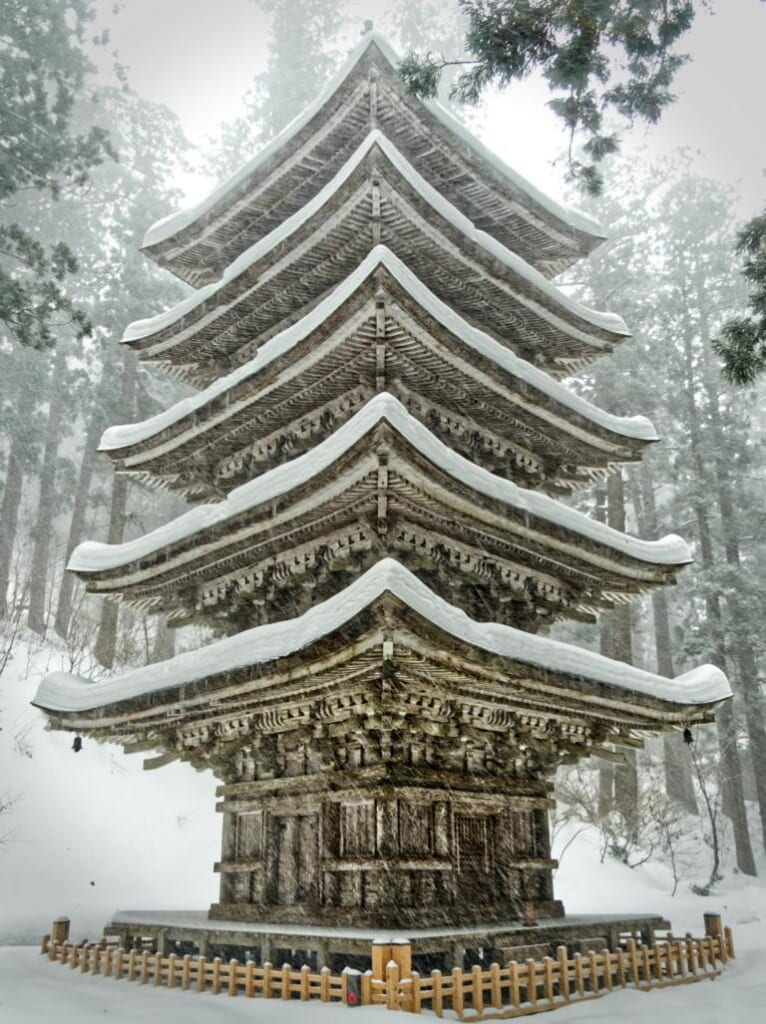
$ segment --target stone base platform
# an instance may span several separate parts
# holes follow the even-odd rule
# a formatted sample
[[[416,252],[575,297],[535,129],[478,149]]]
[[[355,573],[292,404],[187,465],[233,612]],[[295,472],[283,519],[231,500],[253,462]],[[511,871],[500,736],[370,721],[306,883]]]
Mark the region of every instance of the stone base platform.
[[[472,925],[463,929],[449,928],[410,929],[399,934],[383,933],[381,929],[353,928],[211,920],[205,911],[126,911],[117,913],[104,929],[105,936],[117,936],[125,949],[148,940],[159,952],[254,960],[258,965],[267,961],[299,967],[305,963],[317,970],[326,965],[336,972],[349,965],[365,971],[370,965],[372,942],[411,943],[413,966],[420,971],[519,961],[555,954],[556,947],[566,945],[571,953],[616,948],[627,933],[650,945],[654,940],[655,931],[670,929],[670,924],[658,915],[569,915],[564,918],[539,919],[535,926],[525,926],[517,921],[504,924]]]

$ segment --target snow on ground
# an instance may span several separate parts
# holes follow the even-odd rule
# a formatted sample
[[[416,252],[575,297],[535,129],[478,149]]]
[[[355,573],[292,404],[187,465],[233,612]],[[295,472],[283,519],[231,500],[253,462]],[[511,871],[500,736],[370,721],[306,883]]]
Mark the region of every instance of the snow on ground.
[[[37,1024],[55,1017],[60,1024],[88,1024],[92,1021],[184,1020],[188,1024],[210,1021],[254,1020],[265,1022],[335,1021],[347,1011],[343,1007],[234,999],[155,989],[69,971],[41,957],[34,946],[56,915],[71,917],[73,938],[95,937],[117,908],[186,909],[205,905],[216,897],[216,880],[211,867],[218,856],[220,821],[214,810],[214,780],[181,764],[143,773],[140,754],[129,758],[118,749],[86,741],[82,752],[73,754],[69,735],[45,732],[43,715],[28,704],[43,674],[62,667],[61,658],[49,650],[32,655],[22,646],[16,659],[0,679],[0,793],[20,795],[12,811],[0,816],[0,835],[15,833],[0,851],[0,1020],[5,1024]],[[720,912],[733,930],[738,957],[719,980],[651,993],[621,992],[557,1012],[554,1021],[618,1021],[623,1024],[721,1024],[725,1021],[759,1022],[766,1019],[766,865],[757,881],[729,872],[712,897],[696,896],[683,884],[674,898],[669,871],[656,863],[632,870],[611,859],[600,865],[596,836],[586,830],[565,849],[555,883],[570,913],[656,912],[670,918],[676,932],[701,934],[704,911]],[[357,1009],[353,1018],[362,1022],[413,1019],[390,1015],[382,1008]],[[571,833],[556,840],[561,851]],[[705,879],[705,867],[700,863],[699,880]]]
[[[69,915],[80,936],[97,936],[116,908],[143,906],[173,909],[210,904],[216,896],[216,879],[211,868],[220,855],[220,816],[215,813],[215,781],[210,773],[198,774],[187,765],[169,765],[159,771],[143,772],[143,754],[125,755],[120,747],[96,744],[85,737],[82,751],[73,753],[71,734],[45,731],[45,715],[28,704],[46,670],[61,668],[61,658],[49,649],[30,655],[23,645],[0,679],[0,797],[17,799],[10,811],[0,815],[0,838],[8,836],[0,851],[0,944],[37,942],[56,916]]]

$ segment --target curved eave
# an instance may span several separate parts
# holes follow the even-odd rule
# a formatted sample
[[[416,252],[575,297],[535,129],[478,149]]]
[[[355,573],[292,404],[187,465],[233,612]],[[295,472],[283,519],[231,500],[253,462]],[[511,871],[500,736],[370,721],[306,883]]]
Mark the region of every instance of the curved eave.
[[[231,521],[258,508],[281,499],[289,504],[289,493],[331,469],[383,420],[422,456],[459,485],[469,487],[483,500],[495,501],[514,511],[562,529],[571,534],[576,544],[578,538],[604,546],[605,551],[645,564],[677,568],[691,561],[688,545],[678,537],[672,535],[657,541],[647,541],[628,536],[586,516],[541,493],[524,489],[477,466],[448,447],[412,416],[396,398],[383,392],[375,397],[332,435],[309,452],[232,491],[225,500],[215,505],[203,505],[141,537],[117,546],[87,541],[73,552],[68,569],[86,577],[122,568],[163,552],[163,561],[171,547]]]
[[[325,210],[358,168],[375,151],[426,205],[480,255],[487,268],[497,265],[506,279],[517,282],[513,300],[520,307],[565,336],[577,339],[597,355],[609,350],[611,345],[630,335],[626,325],[619,315],[593,310],[564,294],[541,273],[483,231],[477,230],[469,220],[429,185],[379,130],[370,133],[337,175],[304,207],[231,263],[218,282],[209,285],[163,314],[129,324],[122,340],[148,357],[172,358],[172,349],[182,340],[188,339],[204,325],[213,322],[220,311],[229,312],[240,300],[243,292],[258,276],[261,262],[266,266],[278,247],[284,247],[290,238],[314,218],[322,219]]]
[[[64,673],[54,673],[44,678],[32,703],[48,712],[65,715],[102,709],[130,711],[131,703],[149,695],[171,695],[174,701],[185,700],[184,687],[227,672],[277,661],[305,651],[342,627],[349,627],[360,613],[386,595],[392,595],[424,620],[461,642],[488,653],[569,679],[604,685],[624,694],[638,695],[661,702],[675,712],[686,707],[691,713],[710,707],[732,696],[725,674],[709,664],[671,680],[579,648],[507,626],[478,623],[436,595],[397,561],[385,558],[339,594],[318,605],[296,619],[264,625],[161,662],[98,683]]]
[[[644,417],[619,417],[600,410],[466,321],[433,293],[386,246],[376,246],[358,268],[336,289],[300,320],[266,342],[253,358],[199,393],[140,423],[109,427],[101,438],[100,449],[115,459],[124,459],[151,446],[151,440],[166,434],[157,444],[164,445],[169,433],[178,438],[194,435],[232,416],[241,405],[231,395],[248,382],[256,392],[259,388],[258,379],[273,376],[275,364],[281,365],[328,320],[335,318],[339,311],[379,269],[383,268],[413,301],[465,346],[467,359],[483,357],[507,376],[509,392],[520,381],[537,392],[539,406],[553,404],[560,408],[556,418],[559,428],[575,435],[591,426],[594,434],[606,433],[618,444],[625,441],[652,442],[658,440],[653,425]],[[290,376],[293,371],[286,365],[281,376]]]
[[[237,207],[249,190],[262,183],[299,147],[307,144],[337,102],[337,95],[365,56],[378,63],[398,82],[397,68],[399,59],[387,42],[375,33],[370,33],[353,50],[346,61],[314,101],[266,146],[197,204],[164,217],[148,229],[143,240],[143,250],[153,259],[183,277],[189,277],[189,271],[181,257],[205,235],[215,241],[217,231],[237,214]],[[400,92],[410,108],[420,112],[426,133],[441,129],[473,170],[492,186],[498,187],[518,203],[536,225],[547,229],[552,238],[561,239],[561,264],[566,265],[585,255],[604,240],[604,233],[597,223],[582,213],[566,208],[540,191],[479,141],[448,111],[435,101],[421,102],[406,96],[402,85]]]

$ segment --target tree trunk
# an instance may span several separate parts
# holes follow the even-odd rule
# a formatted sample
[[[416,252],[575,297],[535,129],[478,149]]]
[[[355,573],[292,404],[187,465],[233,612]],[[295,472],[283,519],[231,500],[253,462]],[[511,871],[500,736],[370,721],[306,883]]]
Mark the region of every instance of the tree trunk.
[[[55,501],[55,489],[58,452],[61,436],[61,425],[65,396],[64,382],[68,349],[64,342],[57,347],[50,385],[50,399],[44,451],[41,472],[37,519],[34,530],[34,542],[30,573],[28,621],[28,627],[42,636],[46,630],[46,595],[50,566],[49,561],[50,543],[55,515],[58,510]]]
[[[98,632],[94,648],[94,655],[105,668],[113,668],[117,642],[117,630],[119,618],[119,605],[116,601],[107,599],[103,602]],[[108,544],[119,544],[123,541],[126,518],[128,483],[126,476],[114,473],[111,499],[108,538]],[[135,401],[136,379],[136,370],[135,357],[126,352],[123,368],[123,379],[120,400],[121,414],[130,419]]]
[[[167,617],[163,615],[158,617],[157,622],[157,630],[154,642],[149,659],[149,663],[156,663],[173,657],[175,652],[175,630],[169,627],[167,621]]]
[[[732,628],[735,635],[733,658],[735,662],[745,710],[744,718],[749,740],[763,840],[766,845],[766,718],[753,646],[747,629],[748,611],[736,591],[730,590],[726,599],[731,611]],[[738,521],[729,466],[725,457],[725,438],[720,409],[717,383],[713,375],[712,355],[704,308],[702,314],[702,331],[706,389],[714,456],[713,455],[726,563],[740,573],[742,566]]]
[[[741,763],[737,743],[737,732],[732,701],[726,701],[719,710],[717,720],[724,812],[731,818],[734,834],[737,865],[744,874],[756,876],[755,863],[748,828]],[[688,410],[691,453],[696,478],[700,485],[706,480],[705,466],[702,450],[699,416],[695,400],[693,356],[689,329],[684,332],[684,353],[686,376],[684,391]],[[718,594],[707,587],[705,597],[706,614],[711,626],[712,638],[710,661],[725,672],[726,668],[723,615]],[[699,498],[694,501],[694,512],[698,527],[702,569],[711,573],[714,566],[713,547],[707,505]]]
[[[691,756],[681,734],[677,732],[663,736],[665,787],[667,795],[679,803],[691,813],[698,814],[698,807],[693,778],[693,768]],[[657,667],[657,673],[671,679],[675,676],[667,595],[663,589],[654,588],[651,597]],[[633,499],[640,537],[649,540],[657,539],[659,531],[653,480],[648,464],[643,462],[640,471],[640,480],[634,476]]]
[[[7,596],[10,583],[10,574],[23,486],[23,471],[17,448],[18,442],[14,437],[8,454],[6,478],[2,501],[0,505],[0,618],[4,618],[8,612]]]
[[[599,764],[598,775],[598,798],[597,807],[599,818],[604,819],[614,808],[615,765],[610,762],[603,761]],[[611,657],[609,612],[603,611],[599,618],[599,651],[605,657]],[[596,496],[595,519],[602,523],[606,523],[607,513],[607,493],[605,487],[599,486],[596,490]]]
[[[638,777],[635,750],[625,749],[625,763],[616,765],[614,773],[614,793],[615,805],[622,814],[631,833],[635,836],[638,829]],[[628,664],[633,664],[631,609],[629,603],[624,603],[608,613],[608,620],[610,657]],[[623,534],[626,528],[624,479],[619,467],[610,474],[607,483],[607,524]]]
[[[85,437],[65,555],[65,564],[69,562],[72,552],[81,541],[89,493],[96,461],[96,448],[104,428],[105,422],[104,410],[110,385],[110,378],[114,361],[110,347],[103,366],[101,379]],[[55,629],[60,636],[66,637],[71,619],[73,598],[76,582],[75,574],[65,571],[59,592],[55,620]]]

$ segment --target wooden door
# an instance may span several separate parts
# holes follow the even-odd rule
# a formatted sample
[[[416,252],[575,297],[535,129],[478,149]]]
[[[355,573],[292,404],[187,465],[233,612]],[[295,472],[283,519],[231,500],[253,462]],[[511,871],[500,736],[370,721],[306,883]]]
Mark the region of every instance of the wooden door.
[[[494,819],[487,816],[455,815],[455,834],[457,869],[457,884],[459,896],[465,901],[473,904],[480,903],[485,904],[494,900],[495,879],[494,874]]]
[[[276,903],[280,905],[291,905],[313,903],[317,902],[318,890],[319,829],[317,815],[302,815],[291,817],[281,817],[274,819],[274,862],[272,866],[273,889]]]

